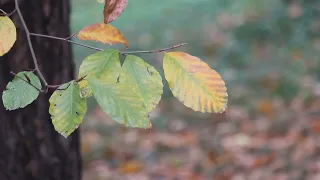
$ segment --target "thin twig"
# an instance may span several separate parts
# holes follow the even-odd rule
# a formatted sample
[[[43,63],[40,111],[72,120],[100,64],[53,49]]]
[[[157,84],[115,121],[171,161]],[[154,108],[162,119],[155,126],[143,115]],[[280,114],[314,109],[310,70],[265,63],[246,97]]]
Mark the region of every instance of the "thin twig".
[[[0,9],[0,11],[5,17],[7,14],[4,10]]]
[[[65,41],[76,45],[84,47],[95,50],[99,51],[103,51],[104,50],[96,47],[95,47],[79,43],[75,42],[69,39],[73,36],[71,36],[67,38],[62,38],[53,36],[40,34],[34,33],[30,33],[30,35],[35,36],[47,38],[59,40]]]
[[[4,10],[0,9],[1,14],[2,13],[1,15],[0,13],[0,17],[2,14],[5,16],[10,16],[15,13],[17,9],[16,8],[10,13],[6,13]]]
[[[63,90],[61,91],[67,90],[70,86],[70,82],[67,87],[62,89],[56,89],[59,90]]]
[[[74,32],[73,34],[66,38],[64,39],[68,40],[72,39],[75,35],[76,37],[77,32]]]
[[[38,91],[41,92],[45,92],[43,90],[39,89],[28,81],[19,76],[15,73],[11,71],[10,74],[11,74],[18,78],[22,80],[30,85]]]
[[[45,92],[47,92],[48,88],[47,89],[48,84],[44,77],[39,68],[38,62],[34,51],[33,48],[30,36],[30,32],[25,22],[21,12],[20,9],[19,5],[18,0],[15,0],[15,6],[20,19],[26,34],[29,47],[31,53],[35,68],[41,80],[46,88],[44,91]]]
[[[7,14],[8,17],[9,15],[9,17],[14,14],[17,10],[16,7],[12,12]]]
[[[81,82],[83,80],[88,76],[86,75],[76,80],[77,83]]]
[[[56,89],[62,85],[47,85],[47,88],[52,89]]]
[[[129,51],[125,52],[125,51],[119,53],[124,55],[133,54],[148,53],[157,53],[166,51],[178,48],[183,46],[187,44],[188,43],[180,43],[182,44],[178,44],[167,48],[159,49],[148,51]]]
[[[62,84],[58,85],[48,85],[46,86],[50,89],[56,89],[62,85]],[[86,78],[87,76],[86,75],[76,80],[74,80],[78,83]]]
[[[27,81],[22,78],[18,76],[17,77],[23,80],[28,83],[35,88],[40,92],[42,92],[47,93],[49,88],[56,89],[62,85],[49,85],[45,79],[39,68],[38,61],[35,54],[30,37],[33,36],[42,37],[46,38],[59,40],[68,42],[73,44],[91,49],[98,51],[103,51],[103,49],[83,44],[75,42],[71,40],[76,34],[77,33],[73,33],[70,37],[64,38],[57,37],[53,36],[34,33],[31,33],[28,28],[22,15],[19,5],[18,0],[15,0],[15,10],[9,14],[8,14],[0,8],[0,12],[4,13],[6,15],[12,15],[16,10],[18,14],[26,34],[29,48],[31,53],[35,68],[35,72],[36,71],[45,87],[45,89],[44,90],[36,88],[36,87]],[[181,47],[182,46],[186,45],[186,42],[181,44],[176,45],[166,48],[147,51],[124,51],[120,52],[120,54],[125,55],[131,54],[150,53],[157,53],[166,51]],[[86,76],[80,78],[75,82],[79,82],[83,80]],[[17,75],[11,71],[11,74]]]
[[[80,46],[95,50],[99,51],[103,51],[103,49],[87,45],[75,42],[69,39],[73,37],[75,33],[69,37],[68,38],[64,38],[47,35],[34,33],[30,33],[31,36],[35,36],[47,38],[52,39],[60,40],[64,41]],[[185,43],[181,43],[167,48],[159,49],[147,51],[124,51],[119,53],[125,55],[129,54],[133,54],[150,53],[157,53],[174,49],[181,47],[187,44]]]

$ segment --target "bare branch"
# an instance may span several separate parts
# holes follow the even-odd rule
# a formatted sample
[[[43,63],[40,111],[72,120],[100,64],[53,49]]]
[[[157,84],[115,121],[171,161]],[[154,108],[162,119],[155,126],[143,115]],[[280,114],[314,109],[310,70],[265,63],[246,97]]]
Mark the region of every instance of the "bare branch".
[[[88,75],[86,75],[82,77],[75,81],[78,83],[84,80],[87,76]]]
[[[70,37],[64,38],[47,35],[34,33],[31,33],[28,28],[23,17],[20,9],[18,0],[15,0],[15,10],[9,14],[8,14],[4,11],[1,8],[0,10],[4,15],[8,15],[9,16],[16,12],[17,12],[21,21],[24,30],[26,34],[27,38],[28,45],[31,53],[35,68],[34,71],[36,71],[41,80],[44,85],[45,89],[43,90],[37,88],[22,78],[17,76],[19,78],[23,80],[28,83],[35,88],[40,92],[42,92],[47,93],[49,88],[52,89],[56,89],[63,84],[57,85],[49,85],[45,79],[39,68],[38,61],[35,54],[30,37],[34,36],[52,39],[64,41],[73,44],[98,51],[103,51],[104,49],[99,48],[79,43],[71,40],[76,34],[77,33],[73,33]],[[172,50],[183,46],[187,44],[185,43],[181,43],[183,44],[179,44],[166,48],[147,51],[121,51],[120,54],[125,55],[131,54],[150,53],[157,53]],[[75,82],[79,82],[85,79],[86,76],[80,78]],[[16,74],[12,72],[10,73],[16,76]]]
[[[32,33],[30,33],[30,35],[35,36],[42,37],[46,38],[59,40],[64,41],[80,46],[95,50],[99,51],[103,51],[104,50],[96,47],[95,47],[79,43],[75,42],[69,39],[75,35],[73,35],[67,38],[63,38],[47,35]]]
[[[20,9],[18,0],[15,0],[15,7],[16,9],[22,24],[26,34],[29,47],[31,53],[35,68],[41,80],[46,88],[44,91],[45,92],[47,92],[48,88],[47,89],[48,84],[44,77],[39,68],[38,61],[35,54],[32,44],[30,36],[30,32],[25,22],[21,12]]]
[[[146,51],[129,51],[125,52],[125,51],[119,53],[124,55],[133,54],[148,53],[157,53],[166,51],[178,48],[183,46],[187,44],[188,43],[183,43],[179,44],[166,48],[154,50]]]
[[[57,37],[53,36],[40,34],[34,33],[30,33],[31,36],[35,36],[40,37],[52,39],[64,41],[80,46],[95,50],[99,51],[103,51],[103,49],[87,45],[75,42],[69,39],[72,38],[75,34],[74,32],[70,37],[66,38]],[[119,53],[125,55],[129,54],[133,54],[150,53],[157,53],[166,51],[178,48],[183,46],[187,44],[185,43],[181,43],[167,48],[159,49],[147,51],[124,51]]]
[[[0,14],[6,16],[7,14],[4,10],[0,9],[0,12],[3,14]]]
[[[74,32],[73,34],[66,38],[64,39],[68,40],[72,39],[75,35],[76,37],[77,32]]]
[[[0,14],[0,16],[10,16],[15,13],[17,9],[15,8],[12,12],[8,13],[7,14],[4,10],[0,9],[0,12],[3,14]]]
[[[58,84],[60,85],[48,85],[47,87],[51,89],[56,89],[62,85],[63,84]],[[86,78],[88,76],[84,76],[76,80],[77,83],[80,82]]]

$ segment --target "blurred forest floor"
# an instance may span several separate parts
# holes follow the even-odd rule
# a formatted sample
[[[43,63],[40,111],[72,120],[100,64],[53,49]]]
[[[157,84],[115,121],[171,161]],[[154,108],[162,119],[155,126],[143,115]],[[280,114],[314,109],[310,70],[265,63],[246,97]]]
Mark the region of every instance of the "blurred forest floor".
[[[220,114],[203,114],[195,112],[185,107],[173,97],[165,85],[163,98],[155,111],[149,114],[154,128],[145,130],[124,128],[111,119],[94,103],[90,103],[91,112],[86,118],[81,128],[82,134],[82,150],[84,165],[84,180],[107,179],[123,179],[134,180],[155,179],[200,180],[204,179],[227,180],[314,180],[320,179],[320,38],[320,1],[306,0],[270,0],[266,1],[250,0],[200,0],[196,2],[192,0],[158,1],[137,0],[131,1],[123,15],[114,24],[127,38],[131,46],[130,50],[142,50],[166,47],[184,42],[189,44],[179,50],[198,56],[221,74],[227,85],[229,96],[227,112]],[[102,5],[88,0],[74,0],[73,6],[72,27],[75,32],[85,26],[102,20]],[[153,65],[162,73],[162,55],[142,55],[148,63]],[[78,64],[93,51],[74,47],[75,57]],[[89,44],[105,48],[110,47],[93,43]]]
[[[85,121],[86,125],[82,126],[82,150],[85,169],[84,179],[179,179],[183,180],[187,179],[246,180],[261,180],[265,179],[280,180],[299,179],[316,180],[320,178],[320,163],[319,134],[320,130],[319,115],[283,113],[280,119],[270,119],[263,113],[254,117],[250,117],[244,108],[233,106],[229,107],[227,112],[218,116],[194,117],[194,121],[188,122],[178,113],[188,114],[193,112],[174,100],[166,102],[162,101],[159,108],[151,114],[154,125],[158,115],[176,112],[168,116],[163,127],[155,126],[149,130],[144,130],[123,128],[107,117],[99,108]],[[295,103],[291,103],[289,107],[281,109],[287,111],[300,108],[301,102],[298,98]],[[274,111],[268,107],[262,107],[270,113]]]

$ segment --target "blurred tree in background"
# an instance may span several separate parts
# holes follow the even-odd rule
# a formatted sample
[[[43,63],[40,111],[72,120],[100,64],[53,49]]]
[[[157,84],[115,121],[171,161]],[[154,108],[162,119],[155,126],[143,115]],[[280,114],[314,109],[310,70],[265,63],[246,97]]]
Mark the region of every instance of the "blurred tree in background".
[[[0,180],[30,180],[28,179],[55,180],[69,179],[76,180],[81,179],[81,159],[79,149],[79,131],[74,132],[67,140],[55,131],[48,111],[49,105],[48,100],[52,92],[46,94],[42,93],[35,103],[23,109],[12,111],[6,111],[1,102],[0,111]],[[27,25],[31,32],[40,33],[61,37],[68,37],[70,34],[69,25],[70,5],[68,0],[22,0],[19,1],[22,13],[25,19]],[[74,73],[72,58],[72,50],[69,44],[54,40],[39,38],[32,38],[33,46],[39,60],[39,65],[49,83],[58,84],[73,79]],[[17,27],[18,38],[12,50],[7,54],[0,58],[0,86],[1,92],[5,90],[7,84],[13,77],[9,71],[18,72],[34,68],[25,33],[19,20],[17,12],[12,17],[12,18]],[[0,0],[0,8],[6,12],[12,12],[15,8],[15,0]]]

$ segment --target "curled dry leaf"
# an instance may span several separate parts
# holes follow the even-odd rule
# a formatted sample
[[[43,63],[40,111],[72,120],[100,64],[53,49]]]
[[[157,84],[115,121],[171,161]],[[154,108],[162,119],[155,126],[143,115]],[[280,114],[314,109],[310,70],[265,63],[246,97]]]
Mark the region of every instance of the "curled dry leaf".
[[[119,17],[126,7],[128,3],[128,0],[106,0],[106,2],[104,8],[104,21],[106,24],[111,22],[115,20]]]
[[[97,24],[90,25],[84,28],[80,31],[78,35],[79,39],[84,40],[91,40],[100,42],[106,44],[116,44],[123,43],[128,49],[129,45],[127,39],[124,37],[118,29],[108,24],[101,23],[97,23]]]

